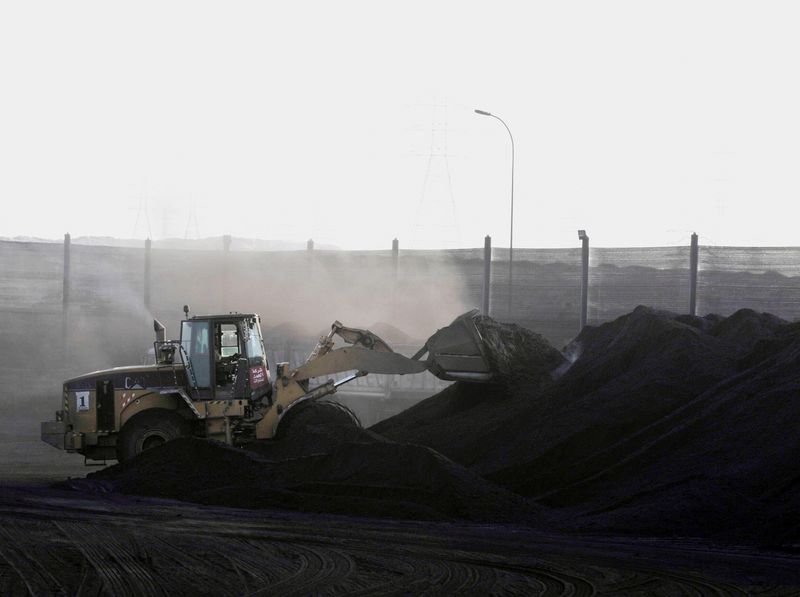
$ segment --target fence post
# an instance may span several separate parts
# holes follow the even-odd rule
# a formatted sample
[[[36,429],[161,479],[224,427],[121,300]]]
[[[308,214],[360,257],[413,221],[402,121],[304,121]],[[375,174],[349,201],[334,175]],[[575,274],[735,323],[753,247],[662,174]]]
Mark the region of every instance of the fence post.
[[[68,319],[69,315],[70,291],[70,279],[71,237],[68,232],[64,236],[63,274],[62,301],[62,345],[61,366],[65,369],[69,368],[68,355],[70,354],[68,337],[69,329]]]
[[[392,271],[391,294],[391,317],[393,321],[397,316],[397,291],[398,281],[399,259],[399,241],[396,237],[392,242]],[[394,385],[395,376],[391,374],[386,374],[384,378],[383,389],[384,399],[391,399],[393,385]]]
[[[144,279],[144,295],[143,297],[145,309],[149,311],[151,302],[151,239],[145,239]]]
[[[582,243],[582,264],[581,287],[581,300],[580,327],[581,331],[586,326],[588,317],[588,290],[589,258],[589,238],[585,230],[578,230],[578,236]]]
[[[690,315],[695,316],[696,312],[697,286],[698,274],[698,257],[699,253],[698,244],[698,235],[694,232],[691,236],[690,259],[690,286],[689,309]]]
[[[391,284],[391,315],[393,319],[396,318],[397,304],[397,292],[399,273],[399,242],[396,237],[392,242],[392,254],[391,261],[392,265]]]
[[[489,317],[490,311],[490,289],[491,267],[491,259],[492,253],[491,238],[488,234],[485,238],[484,249],[484,268],[482,294],[482,314]]]
[[[399,251],[399,242],[397,238],[392,240],[392,258],[393,278],[393,282],[396,287],[398,277]]]
[[[221,299],[222,311],[224,312],[228,310],[228,289],[230,281],[230,249],[232,242],[232,236],[228,234],[222,236],[223,246],[223,251],[222,266],[223,270],[222,275]]]

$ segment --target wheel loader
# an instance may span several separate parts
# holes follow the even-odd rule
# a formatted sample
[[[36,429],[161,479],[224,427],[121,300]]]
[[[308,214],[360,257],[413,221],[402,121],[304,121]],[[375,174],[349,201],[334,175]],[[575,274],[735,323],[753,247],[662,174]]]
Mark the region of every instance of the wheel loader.
[[[128,460],[146,450],[182,436],[206,437],[237,446],[286,434],[291,427],[293,433],[303,433],[299,413],[322,406],[331,414],[357,420],[349,410],[334,402],[318,403],[319,399],[335,393],[339,387],[365,374],[412,374],[429,371],[443,380],[489,381],[493,375],[476,321],[478,311],[466,312],[430,337],[415,355],[409,358],[393,351],[382,339],[368,330],[346,327],[336,320],[302,365],[292,370],[288,363],[277,363],[274,383],[270,375],[257,313],[235,313],[189,317],[189,309],[185,305],[179,340],[167,340],[164,326],[155,320],[155,365],[119,367],[85,374],[63,382],[63,402],[53,421],[41,422],[41,438],[54,447],[83,455],[86,461]],[[350,373],[338,381],[325,377],[344,372]],[[344,341],[345,346],[335,347],[335,336]]]

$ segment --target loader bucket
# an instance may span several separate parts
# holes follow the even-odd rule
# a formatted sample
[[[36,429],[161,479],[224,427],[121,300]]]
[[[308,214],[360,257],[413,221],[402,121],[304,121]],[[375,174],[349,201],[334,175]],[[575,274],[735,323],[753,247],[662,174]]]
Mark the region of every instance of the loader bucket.
[[[451,381],[464,381],[483,382],[490,381],[493,376],[493,370],[487,358],[484,341],[476,324],[476,320],[480,315],[477,309],[460,315],[448,326],[440,329],[428,339],[425,345],[415,357],[420,357],[427,351],[428,355],[427,362],[428,370],[440,379]]]

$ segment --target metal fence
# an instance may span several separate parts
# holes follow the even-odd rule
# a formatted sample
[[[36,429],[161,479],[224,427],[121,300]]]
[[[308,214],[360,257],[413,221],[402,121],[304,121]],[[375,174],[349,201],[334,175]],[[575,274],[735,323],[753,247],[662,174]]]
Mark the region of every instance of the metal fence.
[[[519,323],[542,334],[559,347],[578,334],[581,324],[582,249],[514,249],[512,311],[508,311],[508,248],[414,251],[394,247],[383,251],[338,251],[316,250],[277,252],[236,251],[236,240],[216,251],[93,246],[73,244],[0,241],[0,322],[4,339],[4,371],[31,366],[31,354],[37,358],[36,375],[45,380],[52,371],[82,370],[139,362],[143,348],[151,343],[153,316],[166,323],[169,331],[176,332],[184,304],[190,304],[193,312],[255,311],[261,314],[266,341],[278,352],[289,342],[299,354],[308,350],[333,321],[373,329],[392,345],[420,346],[424,339],[464,310],[489,304],[489,314],[500,320]],[[696,287],[696,313],[729,315],[741,307],[768,312],[788,320],[800,319],[800,247],[726,247],[699,244]],[[690,312],[691,249],[687,246],[636,248],[588,248],[587,324],[593,325],[611,320],[641,305],[683,313]],[[378,378],[358,382],[365,394],[410,383]],[[432,381],[422,382],[421,392],[433,392],[440,388]]]

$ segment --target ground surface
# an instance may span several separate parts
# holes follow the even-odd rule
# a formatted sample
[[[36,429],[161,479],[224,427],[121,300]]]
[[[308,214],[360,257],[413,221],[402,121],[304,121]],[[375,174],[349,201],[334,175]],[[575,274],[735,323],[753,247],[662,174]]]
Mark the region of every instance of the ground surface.
[[[37,424],[5,420],[10,434],[0,440],[0,594],[213,594],[800,595],[800,481],[796,464],[800,456],[796,424],[800,411],[800,326],[745,310],[728,317],[689,318],[641,307],[614,322],[584,330],[567,352],[571,365],[553,377],[535,367],[547,346],[522,329],[497,327],[498,334],[511,337],[514,349],[496,362],[503,382],[487,386],[459,384],[368,430],[313,416],[317,409],[297,410],[282,438],[250,444],[245,450],[185,437],[85,478],[81,458],[61,453],[39,442]]]
[[[693,595],[797,595],[800,591],[800,558],[797,554],[719,546],[688,540],[656,540],[547,533],[519,526],[481,524],[419,523],[272,511],[239,510],[112,494],[89,494],[52,488],[53,482],[86,474],[80,457],[62,455],[29,433],[16,439],[5,435],[0,444],[0,595],[261,595],[350,594]]]
[[[658,541],[545,534],[528,529],[497,525],[423,524],[204,507],[174,502],[106,495],[94,496],[28,485],[0,489],[0,594],[133,595],[477,594],[576,595],[796,595],[800,588],[800,560],[794,555],[715,547],[686,541]]]

